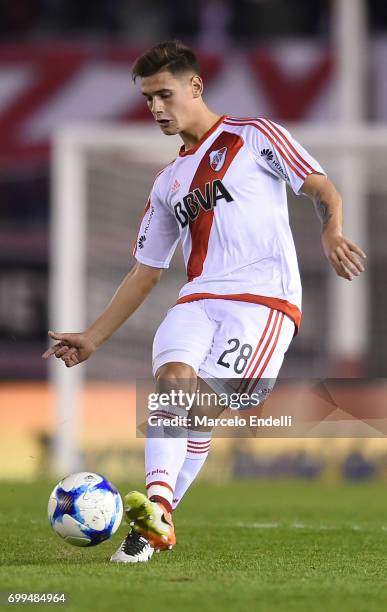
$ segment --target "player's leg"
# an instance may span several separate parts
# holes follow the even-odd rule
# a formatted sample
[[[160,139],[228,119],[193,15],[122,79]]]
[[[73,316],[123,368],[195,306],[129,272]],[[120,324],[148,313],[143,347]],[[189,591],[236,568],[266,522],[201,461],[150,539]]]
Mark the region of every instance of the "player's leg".
[[[187,435],[187,450],[185,460],[179,472],[175,486],[172,506],[174,510],[178,505],[188,489],[196,478],[201,470],[208,456],[211,443],[212,428],[200,429],[193,428],[188,430]]]
[[[197,383],[197,371],[211,347],[216,327],[206,314],[203,302],[196,301],[191,303],[181,304],[170,309],[156,333],[153,345],[153,370],[159,392],[170,393],[172,389],[179,387],[191,393],[195,392]],[[165,499],[169,504],[173,503],[172,493],[176,484],[176,467],[178,473],[183,464],[187,450],[187,431],[184,431],[184,438],[185,448],[181,445],[179,449],[184,451],[184,458],[182,463],[180,451],[174,463],[175,469],[172,469],[172,476],[168,482],[168,473],[165,479],[157,476],[157,470],[166,470],[165,466],[160,464],[164,461],[162,455],[174,454],[173,444],[169,445],[167,438],[164,444],[160,443],[160,435],[149,436],[146,445],[146,484],[149,496],[157,495]],[[175,367],[178,363],[185,364],[185,371]],[[156,485],[155,481],[163,481],[170,486]],[[160,454],[159,465],[152,457]]]
[[[171,426],[163,424],[168,420],[180,415],[184,408],[172,405],[163,405],[152,413],[152,425],[148,423],[147,437],[145,445],[145,460],[147,496],[139,491],[132,491],[124,497],[124,508],[126,520],[132,528],[119,549],[112,558],[113,561],[124,562],[148,561],[155,550],[163,550],[174,547],[176,540],[171,514],[174,490],[178,474],[185,460],[187,449],[187,432],[185,427]],[[163,364],[156,373],[157,393],[167,394],[171,398],[171,391],[195,392],[196,374],[193,368],[187,364],[176,362]],[[156,419],[160,424],[153,424]]]
[[[110,560],[120,562],[135,562],[148,561],[155,550],[171,549],[176,544],[176,539],[171,515],[174,490],[178,474],[186,458],[187,446],[187,431],[185,427],[164,425],[164,420],[179,416],[185,409],[176,405],[164,405],[152,413],[153,419],[159,420],[160,424],[149,424],[145,448],[145,460],[147,496],[139,491],[132,491],[124,497],[124,508],[126,520],[132,528],[122,543],[120,548]],[[156,373],[157,393],[172,396],[171,392],[195,393],[197,379],[195,370],[187,364],[175,362],[162,365]]]
[[[158,549],[166,548],[174,544],[175,540],[172,521],[170,515],[174,490],[178,474],[186,459],[187,447],[187,432],[177,428],[169,428],[162,425],[149,426],[145,451],[147,498],[142,493],[132,492],[125,499],[126,514],[130,523],[134,523],[134,531],[149,541],[152,546]],[[209,320],[201,304],[197,303],[180,305],[169,310],[167,315],[156,334],[153,347],[153,369],[157,383],[157,393],[169,393],[173,390],[195,391],[197,370],[211,346],[214,330],[214,326]],[[160,407],[160,415],[164,417],[181,415],[181,408],[172,405],[164,406]],[[117,550],[115,561],[129,561],[130,555],[125,556]]]
[[[218,326],[211,349],[199,369],[201,390],[205,392],[213,390],[217,393],[256,394],[260,396],[258,410],[262,412],[263,404],[273,387],[283,362],[284,356],[294,335],[294,322],[284,314],[261,305],[223,300],[205,300],[207,313]],[[200,438],[202,443],[192,444],[177,480],[174,498],[175,509],[200,471],[208,455],[211,437],[211,428],[204,425],[196,428],[191,434],[194,438]],[[215,406],[209,408],[196,405],[192,412],[192,416],[203,416],[218,417],[224,410]],[[254,413],[258,409],[250,409],[245,412]]]
[[[187,446],[187,430],[186,426],[168,426],[168,420],[177,417],[187,417],[184,405],[175,406],[173,402],[169,405],[164,405],[152,412],[152,419],[159,419],[159,425],[148,425],[147,438],[145,448],[146,485],[148,500],[143,495],[133,491],[125,497],[125,511],[129,521],[134,523],[135,529],[145,537],[155,549],[160,550],[173,547],[176,542],[173,523],[171,516],[174,490],[179,472],[186,458]],[[172,392],[195,394],[197,379],[195,370],[187,364],[176,362],[170,362],[159,367],[156,374],[157,386],[157,392],[165,397],[172,397]]]
[[[169,310],[166,317],[156,333],[153,345],[153,369],[157,384],[157,392],[170,395],[172,390],[194,393],[197,385],[197,371],[211,347],[216,325],[207,317],[203,302],[194,302],[176,306]],[[171,512],[173,504],[173,493],[176,487],[180,471],[187,468],[186,458],[192,444],[189,432],[178,428],[164,428],[161,424],[160,428],[149,428],[145,449],[146,486],[149,499],[162,504],[167,514]],[[179,416],[188,415],[184,407],[163,406],[160,415],[167,418],[169,414]],[[167,520],[171,522],[169,515]]]

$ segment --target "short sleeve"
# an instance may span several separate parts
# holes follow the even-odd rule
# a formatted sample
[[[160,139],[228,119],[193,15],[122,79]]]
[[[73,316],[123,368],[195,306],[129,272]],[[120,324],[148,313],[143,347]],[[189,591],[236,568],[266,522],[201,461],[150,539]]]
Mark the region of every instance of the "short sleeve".
[[[292,189],[294,193],[298,195],[304,182],[308,175],[315,173],[324,175],[326,174],[321,166],[291,135],[284,127],[265,118],[259,118],[254,121],[257,128],[254,132],[255,136],[254,143],[254,153],[269,171],[286,181]]]
[[[175,218],[172,212],[162,200],[154,186],[147,202],[133,248],[133,255],[140,263],[159,268],[168,268],[176,247],[179,240],[179,229]]]

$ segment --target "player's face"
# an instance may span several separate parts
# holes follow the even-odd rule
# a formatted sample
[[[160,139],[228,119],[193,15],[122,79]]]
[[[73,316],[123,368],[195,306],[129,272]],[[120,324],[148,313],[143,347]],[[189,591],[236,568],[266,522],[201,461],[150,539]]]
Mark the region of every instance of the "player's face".
[[[190,125],[195,106],[195,102],[201,94],[201,78],[188,73],[184,74],[174,75],[167,71],[163,71],[142,79],[142,93],[146,98],[148,107],[164,134],[169,135],[178,134]]]

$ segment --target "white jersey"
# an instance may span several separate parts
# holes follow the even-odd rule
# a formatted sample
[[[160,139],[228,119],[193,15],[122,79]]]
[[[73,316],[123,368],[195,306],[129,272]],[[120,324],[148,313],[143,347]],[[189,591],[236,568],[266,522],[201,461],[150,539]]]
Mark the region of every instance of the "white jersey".
[[[186,151],[182,147],[177,158],[157,175],[140,226],[133,254],[140,263],[159,268],[167,268],[180,239],[182,246],[188,280],[179,293],[178,303],[207,298],[217,298],[255,302],[283,312],[292,318],[298,329],[301,318],[301,285],[295,248],[289,222],[286,192],[286,182],[298,194],[307,176],[312,173],[324,174],[323,169],[284,128],[266,118],[247,118],[239,119],[223,116],[201,139],[194,147]]]

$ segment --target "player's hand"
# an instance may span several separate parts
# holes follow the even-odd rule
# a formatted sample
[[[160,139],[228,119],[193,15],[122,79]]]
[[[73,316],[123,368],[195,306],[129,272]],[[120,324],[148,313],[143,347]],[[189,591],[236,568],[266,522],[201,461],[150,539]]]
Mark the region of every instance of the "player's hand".
[[[330,232],[326,230],[322,235],[322,241],[324,252],[338,276],[351,281],[354,276],[359,276],[365,269],[362,263],[366,256],[362,249],[338,232]]]
[[[89,358],[92,353],[97,349],[96,345],[85,334],[79,333],[58,333],[49,331],[48,336],[53,339],[58,341],[55,345],[44,352],[42,356],[43,359],[47,359],[53,355],[64,362],[68,368],[81,363]]]

